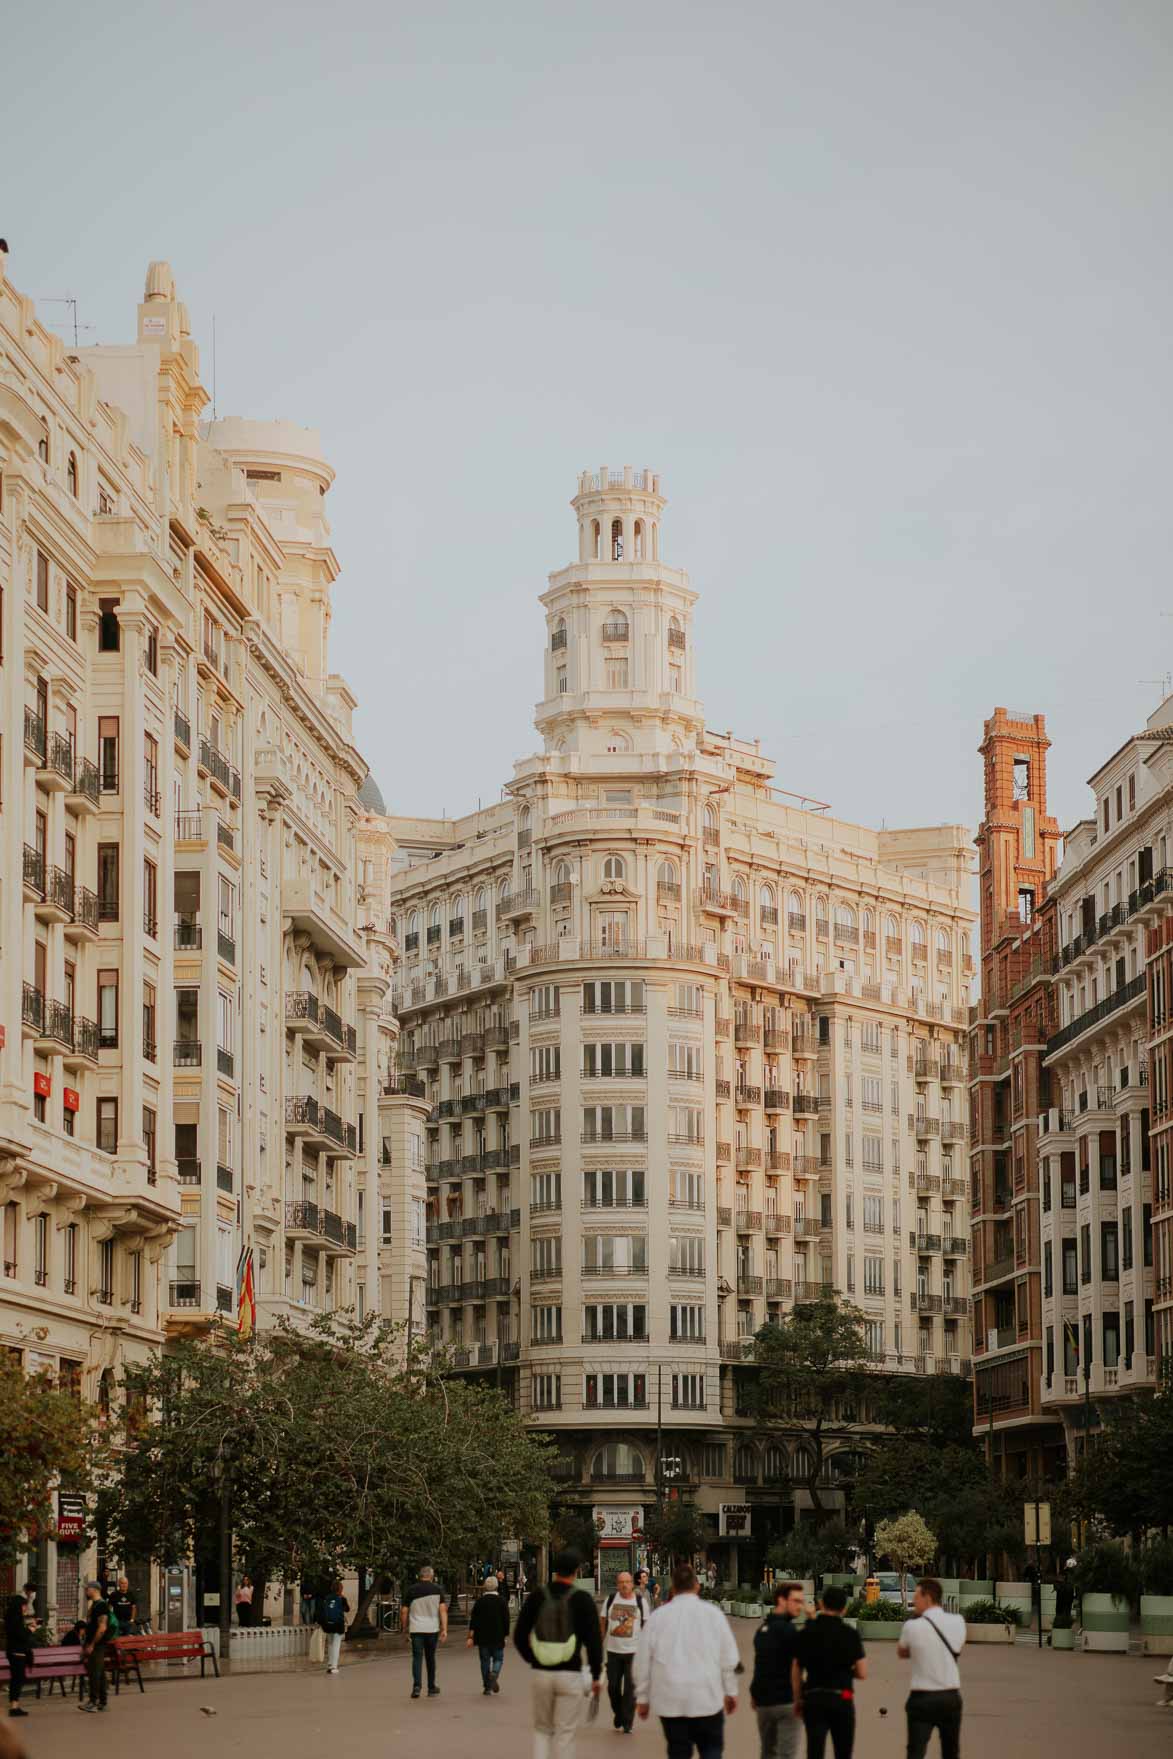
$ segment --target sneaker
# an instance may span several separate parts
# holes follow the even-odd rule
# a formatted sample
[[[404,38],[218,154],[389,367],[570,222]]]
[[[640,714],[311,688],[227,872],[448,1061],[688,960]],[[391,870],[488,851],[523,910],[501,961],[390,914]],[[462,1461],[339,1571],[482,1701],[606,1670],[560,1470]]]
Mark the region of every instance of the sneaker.
[[[440,1695],[440,1689],[435,1686],[429,1686],[427,1695],[430,1697]]]
[[[28,1712],[18,1705],[11,1706],[9,1712],[10,1717],[28,1717]]]
[[[492,1689],[490,1685],[485,1685],[482,1689],[483,1695],[491,1695]]]
[[[491,1682],[491,1691],[495,1694],[499,1693],[500,1690],[498,1678],[494,1677]]]
[[[411,1693],[411,1699],[418,1699],[421,1694],[421,1688],[418,1686],[413,1686]]]
[[[91,1703],[88,1702],[79,1704],[78,1709],[84,1713],[91,1713],[95,1712],[97,1707]]]

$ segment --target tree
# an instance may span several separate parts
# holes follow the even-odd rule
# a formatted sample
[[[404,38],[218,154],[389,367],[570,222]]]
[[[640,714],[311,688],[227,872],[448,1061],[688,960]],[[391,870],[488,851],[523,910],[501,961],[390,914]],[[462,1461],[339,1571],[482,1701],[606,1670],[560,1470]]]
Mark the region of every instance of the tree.
[[[189,1557],[212,1524],[222,1476],[227,1473],[236,1550],[256,1579],[325,1578],[362,1565],[395,1575],[424,1559],[451,1573],[515,1533],[543,1539],[547,1527],[552,1443],[528,1430],[500,1392],[448,1375],[417,1346],[406,1363],[397,1330],[375,1320],[359,1325],[337,1315],[324,1317],[308,1336],[283,1326],[244,1341],[230,1337],[215,1346],[188,1342],[135,1378],[147,1406],[107,1505],[111,1536],[128,1551],[169,1563]]]
[[[878,1421],[904,1440],[919,1439],[936,1448],[953,1448],[975,1453],[972,1433],[973,1413],[971,1384],[959,1375],[919,1375],[895,1374],[878,1379],[873,1401]]]
[[[912,1569],[921,1570],[932,1561],[938,1549],[937,1537],[919,1514],[910,1510],[900,1517],[878,1524],[875,1534],[875,1545],[878,1555],[888,1555],[899,1572],[902,1604],[906,1601],[905,1572]]]
[[[989,1482],[990,1475],[984,1462],[974,1450],[950,1446],[938,1447],[924,1440],[907,1440],[900,1434],[882,1439],[867,1457],[852,1486],[851,1506],[873,1521],[892,1518],[917,1502],[932,1516],[959,1491]]]
[[[1173,1390],[1164,1389],[1151,1399],[1121,1399],[1103,1407],[1103,1430],[1080,1457],[1073,1474],[1073,1490],[1078,1511],[1085,1517],[1101,1521],[1112,1533],[1139,1535],[1153,1527],[1167,1533],[1173,1518]]]
[[[98,1410],[56,1386],[47,1373],[26,1376],[20,1364],[7,1353],[0,1353],[0,1431],[3,1465],[0,1471],[0,1566],[14,1563],[31,1538],[54,1532],[53,1492],[60,1484],[76,1492],[89,1492],[105,1451],[103,1420]]]
[[[859,1547],[858,1538],[847,1532],[842,1523],[832,1520],[819,1528],[811,1522],[800,1522],[789,1532],[769,1547],[768,1563],[796,1577],[815,1579],[827,1572],[840,1568]]]
[[[680,1501],[667,1501],[661,1506],[651,1508],[646,1515],[644,1526],[645,1534],[652,1548],[661,1559],[673,1563],[678,1559],[691,1560],[694,1554],[704,1548],[706,1541],[706,1530],[703,1516],[694,1504]]]
[[[798,1480],[807,1489],[818,1521],[828,1514],[819,1488],[825,1468],[827,1435],[853,1429],[858,1421],[860,1400],[875,1361],[866,1341],[865,1320],[860,1309],[829,1296],[797,1306],[778,1323],[763,1327],[756,1336],[755,1361],[760,1371],[755,1386],[746,1389],[748,1402],[760,1428],[767,1433],[801,1434],[807,1443],[807,1472]]]

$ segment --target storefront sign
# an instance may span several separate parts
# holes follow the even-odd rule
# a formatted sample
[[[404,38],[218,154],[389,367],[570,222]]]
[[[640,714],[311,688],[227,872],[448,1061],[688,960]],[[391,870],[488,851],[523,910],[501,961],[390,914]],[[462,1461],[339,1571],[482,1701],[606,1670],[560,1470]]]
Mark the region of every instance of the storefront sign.
[[[601,1540],[628,1540],[639,1533],[642,1525],[642,1508],[613,1508],[595,1507],[592,1511],[595,1528]]]
[[[51,1093],[51,1079],[49,1075],[35,1071],[33,1085],[34,1094],[43,1097],[49,1097]]]
[[[59,1542],[81,1542],[85,1532],[86,1510],[85,1498],[81,1494],[59,1491],[57,1499],[57,1535]]]
[[[63,1106],[65,1110],[76,1112],[80,1111],[80,1096],[77,1090],[66,1087],[63,1090]]]
[[[748,1504],[720,1504],[719,1509],[719,1536],[731,1538],[749,1538],[751,1530],[751,1510]]]

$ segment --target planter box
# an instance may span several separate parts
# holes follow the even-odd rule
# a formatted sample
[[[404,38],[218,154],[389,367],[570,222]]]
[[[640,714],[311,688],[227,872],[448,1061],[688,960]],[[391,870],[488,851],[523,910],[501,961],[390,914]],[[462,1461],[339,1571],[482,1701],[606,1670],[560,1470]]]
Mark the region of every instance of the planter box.
[[[1052,1628],[1051,1633],[1051,1645],[1052,1649],[1073,1651],[1075,1647],[1075,1631],[1071,1628],[1056,1629]]]
[[[1129,1603],[1107,1594],[1086,1593],[1082,1596],[1081,1607],[1082,1647],[1085,1652],[1108,1652],[1127,1653],[1129,1637]]]
[[[1166,1656],[1173,1650],[1173,1596],[1142,1594],[1140,1601],[1140,1623],[1143,1653]]]
[[[971,1603],[980,1600],[994,1599],[994,1584],[992,1580],[981,1580],[959,1579],[958,1596],[962,1611],[967,1602]]]
[[[966,1639],[967,1645],[975,1643],[982,1644],[1013,1644],[1016,1638],[1017,1632],[1015,1625],[969,1623],[967,1620],[966,1629]]]
[[[903,1621],[884,1621],[870,1622],[862,1618],[857,1621],[857,1629],[864,1642],[889,1641],[898,1642],[903,1626]]]

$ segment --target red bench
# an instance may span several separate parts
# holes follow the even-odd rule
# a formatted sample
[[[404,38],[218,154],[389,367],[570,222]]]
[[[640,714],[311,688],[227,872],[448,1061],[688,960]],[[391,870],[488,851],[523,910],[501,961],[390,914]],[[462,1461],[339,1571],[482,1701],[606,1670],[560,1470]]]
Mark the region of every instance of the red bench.
[[[200,1660],[201,1678],[205,1676],[207,1660],[211,1660],[216,1677],[219,1677],[218,1661],[212,1644],[200,1630],[123,1636],[112,1639],[108,1649],[108,1663],[118,1693],[122,1678],[135,1678],[141,1691],[145,1691],[141,1670],[143,1662]]]
[[[39,1689],[42,1683],[48,1682],[51,1694],[53,1681],[60,1681],[63,1696],[66,1681],[85,1677],[85,1664],[79,1646],[42,1646],[33,1649],[26,1675],[26,1684]],[[7,1685],[11,1671],[8,1660],[0,1655],[0,1683]]]

